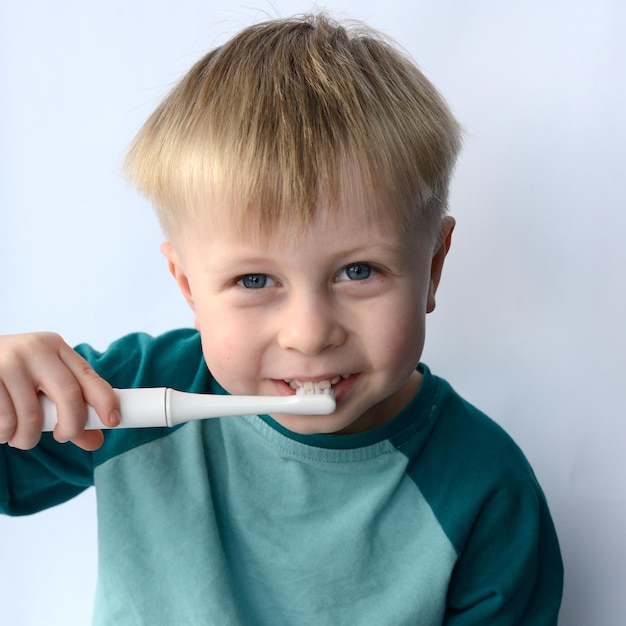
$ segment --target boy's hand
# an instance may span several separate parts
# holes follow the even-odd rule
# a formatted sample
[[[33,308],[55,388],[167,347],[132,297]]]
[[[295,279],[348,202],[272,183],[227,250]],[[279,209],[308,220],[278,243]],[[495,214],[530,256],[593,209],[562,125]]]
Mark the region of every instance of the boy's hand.
[[[54,432],[55,439],[61,442],[70,441],[86,450],[95,450],[103,444],[103,431],[84,431],[87,414],[86,404],[93,406],[103,423],[115,427],[119,422],[119,409],[117,397],[110,385],[96,374],[89,364],[55,333],[30,333],[28,334],[0,336],[0,442],[25,450],[34,447],[39,442],[42,428],[42,411],[38,395],[41,391],[57,405],[58,422]]]

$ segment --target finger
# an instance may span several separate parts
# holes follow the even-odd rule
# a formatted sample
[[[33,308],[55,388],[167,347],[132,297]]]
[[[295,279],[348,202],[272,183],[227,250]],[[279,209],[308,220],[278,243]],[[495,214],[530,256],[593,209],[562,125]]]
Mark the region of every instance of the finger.
[[[60,441],[73,440],[81,435],[84,430],[87,414],[86,402],[94,407],[101,421],[108,426],[116,426],[119,422],[119,413],[117,397],[109,384],[98,376],[85,360],[64,343],[59,350],[58,357],[63,366],[55,371],[54,378],[50,377],[43,392],[55,402],[57,409],[57,426],[55,430],[55,438]]]
[[[72,373],[78,382],[85,402],[94,408],[100,419],[107,426],[117,426],[120,420],[119,401],[111,385],[97,374],[85,359],[67,345],[58,354],[66,366]]]
[[[54,436],[57,441],[64,443],[77,436],[83,432],[87,417],[87,409],[80,385],[69,370],[65,369],[55,372],[54,378],[47,378],[45,386],[41,384],[42,392],[56,404],[57,423],[54,429]]]
[[[9,394],[4,385],[0,381],[0,444],[7,443],[14,433],[17,425],[17,418],[15,410]]]
[[[7,441],[10,446],[23,450],[27,450],[36,446],[41,436],[42,420],[42,411],[36,389],[33,388],[32,381],[24,376],[15,376],[5,388],[7,391],[14,409],[15,421],[13,432],[9,437]]]
[[[84,431],[79,435],[71,439],[71,442],[81,448],[87,451],[93,451],[99,448],[104,443],[104,436],[101,430],[87,430],[89,431]]]

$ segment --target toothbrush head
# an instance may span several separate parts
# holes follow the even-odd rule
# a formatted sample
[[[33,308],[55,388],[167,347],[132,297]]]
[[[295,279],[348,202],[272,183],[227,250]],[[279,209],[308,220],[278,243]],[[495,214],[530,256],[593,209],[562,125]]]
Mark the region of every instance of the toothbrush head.
[[[297,411],[291,410],[300,414],[304,414],[327,415],[334,412],[336,407],[335,394],[331,387],[321,387],[316,383],[309,383],[298,387],[294,396],[288,396],[295,404]]]

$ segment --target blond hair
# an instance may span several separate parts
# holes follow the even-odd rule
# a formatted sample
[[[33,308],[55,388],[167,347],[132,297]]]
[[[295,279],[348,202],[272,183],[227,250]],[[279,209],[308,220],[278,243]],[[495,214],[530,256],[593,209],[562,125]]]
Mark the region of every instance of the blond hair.
[[[269,233],[280,225],[300,228],[311,220],[320,202],[337,210],[356,204],[367,220],[387,214],[404,229],[438,224],[446,211],[449,181],[461,141],[461,129],[440,94],[408,57],[377,33],[361,25],[343,26],[321,12],[301,17],[269,21],[249,27],[199,60],[150,116],[132,143],[125,162],[126,174],[153,203],[166,234],[207,210],[208,198],[220,198],[230,210],[238,211],[242,224]]]

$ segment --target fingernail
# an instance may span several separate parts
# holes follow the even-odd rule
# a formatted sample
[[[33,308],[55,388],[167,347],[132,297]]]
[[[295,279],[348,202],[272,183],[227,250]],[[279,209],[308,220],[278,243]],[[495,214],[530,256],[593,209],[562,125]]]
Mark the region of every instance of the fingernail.
[[[119,425],[121,418],[119,410],[116,409],[110,414],[109,421],[112,426],[116,426]]]

